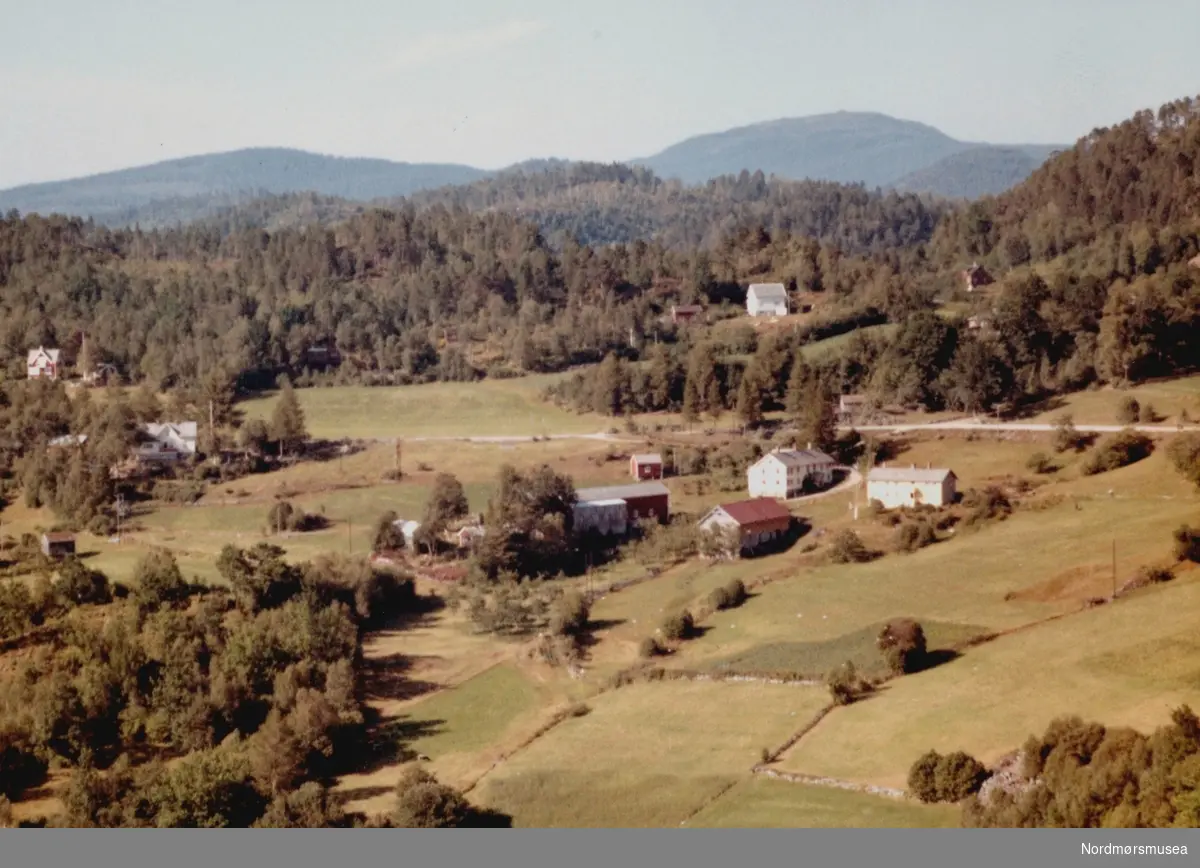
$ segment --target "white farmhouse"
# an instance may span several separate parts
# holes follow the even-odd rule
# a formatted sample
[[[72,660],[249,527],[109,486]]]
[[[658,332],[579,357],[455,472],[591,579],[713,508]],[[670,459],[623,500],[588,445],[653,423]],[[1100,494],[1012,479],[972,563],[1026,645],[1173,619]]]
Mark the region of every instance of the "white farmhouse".
[[[47,349],[40,346],[36,349],[29,350],[27,357],[27,378],[32,379],[45,379],[54,380],[58,379],[60,363],[60,349]]]
[[[748,489],[751,497],[771,497],[785,499],[795,497],[802,493],[808,479],[814,487],[822,487],[831,484],[837,463],[833,458],[823,452],[809,448],[804,450],[775,450],[764,456],[748,469]]]
[[[747,296],[747,309],[750,316],[786,316],[789,312],[788,297],[784,285],[780,283],[771,284],[752,284],[748,287]]]
[[[152,423],[142,426],[140,439],[135,449],[135,456],[139,462],[173,463],[196,454],[197,446],[198,427],[196,422]]]
[[[957,478],[951,469],[943,468],[917,468],[913,466],[908,468],[875,467],[869,472],[867,480],[867,495],[869,500],[878,501],[887,509],[922,505],[940,507],[952,503],[955,499]]]

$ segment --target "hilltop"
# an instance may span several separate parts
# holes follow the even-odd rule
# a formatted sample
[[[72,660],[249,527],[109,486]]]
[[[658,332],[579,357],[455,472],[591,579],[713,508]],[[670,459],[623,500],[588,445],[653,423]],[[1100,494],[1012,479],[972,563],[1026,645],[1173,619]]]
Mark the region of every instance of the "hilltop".
[[[73,179],[26,185],[0,191],[0,211],[85,216],[107,225],[165,226],[208,218],[266,197],[305,193],[342,201],[312,219],[341,218],[354,211],[354,204],[391,200],[431,190],[544,173],[559,177],[584,164],[564,159],[530,159],[496,172],[458,164],[406,163],[379,159],[336,157],[283,148],[254,148],[202,155]],[[1050,146],[998,146],[961,142],[927,125],[873,113],[842,113],[778,120],[686,139],[649,158],[631,161],[630,166],[650,169],[659,177],[701,187],[720,177],[758,171],[781,180],[808,180],[897,189],[906,192],[970,198],[1000,191],[1021,181],[1048,157]]]
[[[1007,187],[1019,182],[1040,165],[1054,148],[1047,146],[1000,146],[959,141],[928,125],[875,113],[846,111],[807,117],[775,120],[689,138],[653,156],[636,161],[663,176],[697,184],[719,175],[758,170],[784,178],[828,180],[968,197],[997,192],[997,167],[1006,167]],[[942,165],[942,161],[968,151],[970,159]],[[1023,165],[1013,164],[1014,152],[1028,158]]]

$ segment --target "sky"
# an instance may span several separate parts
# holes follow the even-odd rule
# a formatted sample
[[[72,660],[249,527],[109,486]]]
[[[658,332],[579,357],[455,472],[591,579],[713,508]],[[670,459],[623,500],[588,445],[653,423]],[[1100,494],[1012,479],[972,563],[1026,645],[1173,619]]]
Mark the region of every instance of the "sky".
[[[874,111],[929,124],[958,139],[999,143],[1070,144],[1096,127],[1116,124],[1136,111],[1200,92],[1200,57],[1193,34],[1196,0],[712,0],[615,0],[586,4],[556,0],[458,0],[439,4],[409,0],[54,0],[0,0],[0,187],[73,177],[202,153],[266,145],[412,162],[465,163],[489,170],[534,157],[618,161],[648,156],[686,137],[761,121],[841,110]]]

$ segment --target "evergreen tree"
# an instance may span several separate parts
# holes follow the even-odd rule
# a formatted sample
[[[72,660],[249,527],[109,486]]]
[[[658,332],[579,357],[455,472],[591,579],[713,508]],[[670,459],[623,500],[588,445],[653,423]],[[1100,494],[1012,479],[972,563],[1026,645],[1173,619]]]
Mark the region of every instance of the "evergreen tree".
[[[304,415],[290,381],[285,379],[283,383],[279,399],[272,414],[271,429],[272,437],[278,442],[281,457],[288,451],[293,451],[301,447],[308,436],[306,431]]]

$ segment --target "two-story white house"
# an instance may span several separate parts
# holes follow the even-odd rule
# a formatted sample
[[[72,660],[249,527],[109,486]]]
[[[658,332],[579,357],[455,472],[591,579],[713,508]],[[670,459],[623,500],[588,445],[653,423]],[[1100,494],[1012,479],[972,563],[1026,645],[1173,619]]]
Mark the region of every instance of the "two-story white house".
[[[831,484],[837,463],[832,457],[820,451],[809,448],[804,450],[782,449],[773,451],[765,455],[748,469],[748,489],[751,497],[771,497],[785,499],[796,497],[804,491],[806,480],[814,487],[823,487]]]
[[[750,316],[786,316],[789,312],[789,306],[787,293],[783,283],[751,284],[747,291],[747,310]]]
[[[27,378],[32,379],[44,379],[55,380],[59,377],[60,355],[60,349],[47,349],[40,346],[36,349],[30,350],[27,357]]]
[[[908,468],[877,467],[869,471],[867,479],[867,495],[869,500],[878,501],[887,509],[925,505],[939,507],[953,503],[955,499],[957,478],[953,471],[947,468],[919,468],[912,466]]]

